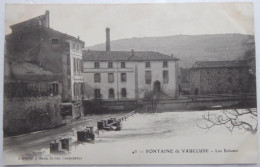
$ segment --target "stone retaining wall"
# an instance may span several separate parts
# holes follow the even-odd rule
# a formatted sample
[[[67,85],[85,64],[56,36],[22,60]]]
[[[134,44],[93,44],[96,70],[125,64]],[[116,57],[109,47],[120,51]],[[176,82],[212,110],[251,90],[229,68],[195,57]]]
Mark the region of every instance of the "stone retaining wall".
[[[60,107],[61,101],[61,96],[47,96],[49,97],[26,98],[22,98],[4,99],[4,105],[3,116],[4,114],[3,120],[4,136],[9,136],[22,134],[40,130],[54,128],[62,125],[62,120]]]

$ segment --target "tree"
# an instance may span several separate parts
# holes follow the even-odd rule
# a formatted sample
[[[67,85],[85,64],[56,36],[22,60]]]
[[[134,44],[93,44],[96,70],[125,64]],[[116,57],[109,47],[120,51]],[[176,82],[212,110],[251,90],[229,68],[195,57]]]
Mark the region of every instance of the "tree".
[[[144,92],[144,100],[147,101],[147,111],[155,111],[157,107],[158,103],[159,104],[161,96],[161,92],[160,91],[156,91],[152,90],[150,91],[148,90]]]
[[[202,125],[197,122],[196,121],[196,125],[200,128],[205,129],[209,129],[214,127],[215,126],[224,126],[232,133],[235,128],[236,128],[240,130],[248,131],[254,134],[257,132],[257,128],[258,124],[257,119],[257,112],[256,108],[252,109],[247,108],[249,109],[240,110],[236,109],[226,110],[216,113],[212,113],[208,112],[207,114],[202,115],[202,120],[200,121],[203,121]]]

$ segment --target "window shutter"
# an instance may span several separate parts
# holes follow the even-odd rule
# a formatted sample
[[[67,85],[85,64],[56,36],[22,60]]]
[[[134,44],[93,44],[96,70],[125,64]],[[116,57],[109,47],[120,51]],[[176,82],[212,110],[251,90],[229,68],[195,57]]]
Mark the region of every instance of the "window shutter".
[[[84,69],[84,65],[82,59],[81,60],[81,71],[82,73]]]

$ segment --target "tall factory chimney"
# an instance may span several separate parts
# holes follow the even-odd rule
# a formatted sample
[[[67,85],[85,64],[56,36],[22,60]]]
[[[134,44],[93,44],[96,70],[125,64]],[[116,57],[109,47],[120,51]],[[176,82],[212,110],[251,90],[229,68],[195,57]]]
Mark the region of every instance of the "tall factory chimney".
[[[46,18],[45,22],[45,26],[48,28],[50,28],[50,23],[49,14],[49,10],[46,10],[45,13],[46,17],[45,20]]]
[[[111,51],[110,44],[110,28],[106,28],[106,51]]]

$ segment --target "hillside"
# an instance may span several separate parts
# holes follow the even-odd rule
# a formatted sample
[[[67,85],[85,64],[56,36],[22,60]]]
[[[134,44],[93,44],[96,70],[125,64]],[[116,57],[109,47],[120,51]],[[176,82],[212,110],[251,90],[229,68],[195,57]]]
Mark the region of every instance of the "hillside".
[[[234,34],[224,34],[222,35],[179,35],[175,36],[155,37],[134,38],[124,39],[117,40],[111,41],[111,50],[117,51],[118,50],[129,50],[133,49],[137,51],[155,51],[163,53],[169,55],[173,54],[176,57],[180,59],[180,65],[183,67],[191,67],[195,61],[204,60],[204,61],[211,60],[216,60],[220,61],[225,60],[231,60],[238,59],[244,56],[246,51],[250,48],[254,48],[254,36],[250,35]],[[104,43],[93,46],[87,48],[87,49],[98,50],[105,50],[105,43]]]

